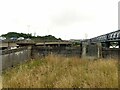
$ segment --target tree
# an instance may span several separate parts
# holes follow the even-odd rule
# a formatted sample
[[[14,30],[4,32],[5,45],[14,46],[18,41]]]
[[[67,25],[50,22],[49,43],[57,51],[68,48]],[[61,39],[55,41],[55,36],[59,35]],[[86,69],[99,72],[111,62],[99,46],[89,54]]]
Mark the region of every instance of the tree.
[[[7,34],[3,34],[0,36],[5,37],[8,39],[13,37],[20,38],[18,37],[30,38],[34,40],[41,41],[58,41],[63,39],[60,38],[56,38],[56,37],[51,35],[41,36],[36,36],[38,37],[32,36],[32,34],[19,33],[15,32],[8,32]]]

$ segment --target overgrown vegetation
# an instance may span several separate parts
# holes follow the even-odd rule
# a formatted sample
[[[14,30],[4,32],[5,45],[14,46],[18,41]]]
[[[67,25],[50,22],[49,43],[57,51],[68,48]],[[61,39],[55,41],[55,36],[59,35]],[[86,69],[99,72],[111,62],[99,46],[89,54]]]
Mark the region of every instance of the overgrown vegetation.
[[[118,64],[117,60],[106,60],[102,59],[96,60],[87,60],[81,59],[77,57],[72,57],[66,58],[68,57],[63,57],[56,55],[50,55],[46,57],[45,58],[36,60],[32,60],[22,65],[21,65],[9,70],[6,70],[3,74],[3,87],[8,88],[8,87],[11,88],[117,88],[118,86]]]

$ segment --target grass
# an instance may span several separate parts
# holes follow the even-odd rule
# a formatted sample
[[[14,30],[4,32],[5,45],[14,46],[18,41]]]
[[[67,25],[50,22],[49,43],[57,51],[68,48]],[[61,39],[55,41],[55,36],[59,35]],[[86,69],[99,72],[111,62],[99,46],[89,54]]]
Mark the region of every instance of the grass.
[[[32,60],[24,64],[11,69],[7,70],[3,73],[3,87],[6,88],[118,88],[118,64],[117,60],[106,60],[102,59],[96,60],[89,60],[81,59],[77,57],[72,57],[66,58],[68,57],[62,57],[58,55],[48,55],[47,57],[40,59],[36,60]]]

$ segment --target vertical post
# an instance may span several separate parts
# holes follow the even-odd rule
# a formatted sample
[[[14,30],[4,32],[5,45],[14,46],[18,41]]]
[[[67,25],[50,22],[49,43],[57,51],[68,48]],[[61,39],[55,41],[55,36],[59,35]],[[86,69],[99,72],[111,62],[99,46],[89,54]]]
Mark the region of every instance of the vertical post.
[[[26,48],[28,49],[28,54],[27,58],[29,59],[33,58],[32,55],[32,45],[30,45]]]
[[[10,49],[10,42],[8,40],[8,49]]]
[[[120,49],[120,42],[118,42],[119,47]]]
[[[2,48],[0,51],[1,56],[0,54],[0,87],[1,85],[0,89],[2,89],[2,74],[3,67],[2,63],[3,65],[2,60],[3,60],[2,57]],[[2,45],[2,41],[0,41],[1,46]]]
[[[98,50],[97,53],[98,51],[97,55],[99,56],[96,57],[101,58],[102,56],[102,44],[101,43],[97,43]]]
[[[82,57],[82,43],[80,43],[80,57]]]
[[[106,48],[109,48],[110,46],[110,42],[106,42],[105,45],[106,43]]]
[[[62,49],[60,46],[60,41],[59,39],[58,49],[57,54],[60,54],[60,49]]]
[[[45,38],[44,41],[44,48],[43,55],[45,58],[46,54],[46,49]]]
[[[29,32],[30,25],[27,25],[28,29],[28,34],[27,38],[29,38],[29,34],[30,30]]]
[[[120,31],[120,2],[118,2],[118,28]],[[118,76],[120,75],[120,60],[119,62],[120,58],[119,60],[120,55],[120,51],[118,54],[119,55],[118,60],[119,58],[118,63]],[[120,88],[120,77],[118,77],[118,83],[118,88]],[[120,41],[119,43],[119,49],[120,47]]]
[[[46,45],[45,44],[45,39],[44,42],[44,49]]]
[[[82,57],[85,58],[86,56],[86,54],[87,42],[82,42]]]
[[[58,46],[60,49],[60,39],[59,42]]]

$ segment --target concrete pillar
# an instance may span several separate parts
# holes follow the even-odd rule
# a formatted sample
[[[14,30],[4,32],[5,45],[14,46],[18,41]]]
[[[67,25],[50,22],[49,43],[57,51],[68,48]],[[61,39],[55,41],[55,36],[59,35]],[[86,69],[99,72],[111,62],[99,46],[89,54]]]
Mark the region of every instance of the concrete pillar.
[[[46,47],[45,42],[44,40],[44,47]]]
[[[82,58],[86,57],[87,44],[87,42],[82,42]]]
[[[31,59],[32,57],[32,45],[31,45],[27,47],[28,51],[28,59]]]
[[[106,42],[105,45],[106,43],[106,48],[109,48],[110,46],[110,42]]]
[[[58,46],[59,48],[60,46],[60,40]]]
[[[8,42],[8,49],[10,49],[10,42]]]
[[[82,57],[82,43],[80,43],[80,57]],[[72,45],[73,45],[73,44],[72,43]]]
[[[101,43],[97,43],[97,47],[98,49],[97,53],[97,57],[100,58],[102,57],[102,44]]]

